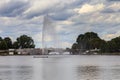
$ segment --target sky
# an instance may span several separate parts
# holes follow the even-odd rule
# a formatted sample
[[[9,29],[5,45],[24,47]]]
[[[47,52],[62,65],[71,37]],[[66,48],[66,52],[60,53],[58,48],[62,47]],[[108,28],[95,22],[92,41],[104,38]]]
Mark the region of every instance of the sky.
[[[77,38],[79,34],[83,34],[86,32],[90,32],[92,31],[98,33],[99,37],[106,40],[109,40],[116,37],[120,36],[120,0],[0,0],[0,36],[4,38],[9,36],[14,42],[18,36],[25,34],[32,37],[34,40],[36,47],[36,48],[40,48],[42,45],[42,35],[43,19],[45,15],[49,14],[50,18],[54,21],[57,31],[57,33],[60,38],[62,47],[64,48],[69,47],[75,42],[76,42],[76,38]],[[49,39],[49,37],[47,41],[51,41]]]

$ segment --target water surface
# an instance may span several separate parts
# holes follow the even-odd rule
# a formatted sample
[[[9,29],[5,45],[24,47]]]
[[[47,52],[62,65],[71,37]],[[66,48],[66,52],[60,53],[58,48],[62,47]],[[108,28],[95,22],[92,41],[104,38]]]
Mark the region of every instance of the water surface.
[[[120,80],[120,56],[83,56],[77,56],[68,55],[64,56],[49,56],[49,58],[33,58],[33,56],[10,56],[0,57],[0,80]]]

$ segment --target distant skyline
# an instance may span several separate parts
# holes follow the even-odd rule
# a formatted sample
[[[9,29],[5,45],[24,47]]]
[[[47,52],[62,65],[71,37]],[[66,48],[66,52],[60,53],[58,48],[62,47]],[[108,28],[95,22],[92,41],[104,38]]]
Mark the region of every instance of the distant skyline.
[[[102,39],[109,40],[118,36],[120,36],[120,0],[1,0],[0,3],[0,36],[4,38],[9,36],[14,42],[15,40],[15,39],[21,35],[25,34],[32,37],[34,39],[36,47],[37,48],[41,47],[42,43],[42,34],[43,18],[46,14],[50,14],[49,15],[54,21],[57,28],[57,31],[62,41],[62,43],[61,43],[63,48],[68,47],[69,47],[74,43],[76,39],[79,34],[83,34],[86,32],[90,32],[92,31],[98,33],[98,34]],[[49,37],[48,40],[49,42]]]

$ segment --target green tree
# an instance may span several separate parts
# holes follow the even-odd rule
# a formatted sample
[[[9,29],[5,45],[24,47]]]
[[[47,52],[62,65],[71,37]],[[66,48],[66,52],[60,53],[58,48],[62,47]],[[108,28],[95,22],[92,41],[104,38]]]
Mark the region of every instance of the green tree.
[[[6,43],[2,38],[1,36],[0,39],[0,50],[6,50],[8,48]]]
[[[78,49],[78,45],[79,44],[75,43],[72,45],[72,49]]]
[[[98,48],[96,49],[100,49],[105,43],[105,41],[99,38],[95,38],[91,40],[90,41],[90,47],[93,49]]]
[[[3,40],[1,36],[0,39],[1,42]]]
[[[20,49],[27,48],[34,48],[35,46],[34,42],[32,38],[26,35],[22,35],[16,39],[16,42],[14,42],[14,48],[22,48]]]
[[[118,52],[120,49],[120,37],[117,37],[113,39],[112,38],[111,42],[114,43],[116,51]]]
[[[77,43],[77,48],[80,49],[86,49],[87,41],[85,39],[85,35],[81,34],[80,34],[77,39],[76,41]]]
[[[7,38],[4,38],[4,42],[5,41],[8,48],[8,49],[13,48],[12,41],[9,37],[5,37]]]
[[[98,41],[102,40],[98,36],[97,33],[94,33],[94,32],[88,32],[84,34],[81,34],[78,37],[76,41],[77,42],[79,46],[78,47],[79,49],[86,49],[86,50],[93,49],[94,47],[97,47],[98,45],[97,43],[99,43]],[[91,44],[93,41],[96,41],[96,43],[93,44]],[[93,47],[94,44],[94,47]],[[97,45],[95,46],[95,45]],[[97,41],[96,40],[97,40]]]
[[[78,54],[78,48],[79,48],[77,43],[74,43],[72,46],[72,51],[71,49],[72,54]]]
[[[100,51],[102,54],[106,52],[107,52],[108,48],[108,46],[106,45],[108,45],[106,41],[102,40],[103,41],[99,44],[101,44],[100,47]]]
[[[18,49],[19,48],[19,44],[16,40],[13,44],[13,48],[16,49]]]
[[[110,54],[108,55],[113,54],[115,55],[116,54],[120,54],[120,53],[117,52],[120,52],[120,36],[112,39],[113,40],[107,41],[103,40],[100,38],[99,37],[97,34],[97,33],[92,32],[88,32],[84,34],[80,34],[77,38],[76,41],[77,42],[73,44],[72,47],[73,50],[77,50],[77,49],[81,51],[81,50],[85,51],[86,50],[95,49],[96,48],[101,50],[99,51],[103,54]]]
[[[8,47],[5,41],[3,40],[1,40],[0,43],[0,50],[4,50],[8,49]]]
[[[120,37],[117,37],[107,42],[107,45],[106,52],[109,52],[110,54],[114,54],[114,52],[120,52]]]

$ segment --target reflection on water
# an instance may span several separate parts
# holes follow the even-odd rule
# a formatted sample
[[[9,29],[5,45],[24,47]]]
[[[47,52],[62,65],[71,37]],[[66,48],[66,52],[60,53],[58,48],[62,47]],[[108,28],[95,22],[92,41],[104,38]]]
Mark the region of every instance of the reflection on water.
[[[33,71],[31,66],[15,66],[13,67],[9,65],[3,66],[5,65],[1,66],[0,67],[0,80],[32,80],[32,75]]]
[[[11,56],[13,57],[0,57],[0,80],[120,80],[120,57],[118,56],[52,56],[49,58],[34,58],[31,56],[22,56],[24,57],[16,56],[17,57]]]
[[[98,66],[81,66],[77,68],[76,71],[77,73],[75,74],[77,74],[79,79],[90,80],[94,80],[99,79],[100,71]]]

